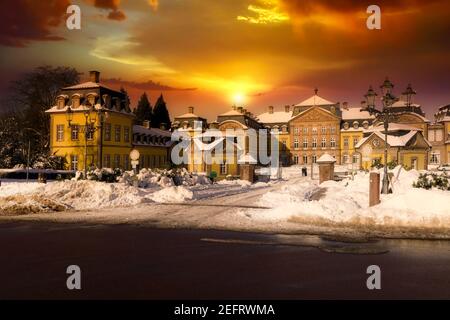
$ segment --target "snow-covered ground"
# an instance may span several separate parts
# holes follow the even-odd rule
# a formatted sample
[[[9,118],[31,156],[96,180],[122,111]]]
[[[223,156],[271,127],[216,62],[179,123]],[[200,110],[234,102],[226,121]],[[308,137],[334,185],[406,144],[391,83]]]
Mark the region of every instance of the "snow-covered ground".
[[[327,181],[320,185],[308,179],[304,179],[293,183],[286,182],[281,188],[266,193],[256,202],[261,206],[273,208],[268,210],[255,210],[242,212],[245,216],[258,221],[291,222],[305,225],[359,228],[369,229],[374,228],[437,229],[450,231],[450,192],[436,189],[429,190],[413,188],[411,184],[418,179],[420,173],[414,170],[406,171],[398,167],[393,170],[393,193],[388,195],[381,195],[381,204],[369,208],[369,173],[360,172],[352,178],[339,181]]]
[[[253,231],[319,233],[367,236],[450,238],[450,191],[417,189],[412,187],[412,183],[418,179],[419,171],[406,171],[398,167],[393,171],[393,193],[381,196],[381,204],[373,207],[368,206],[369,173],[360,172],[339,182],[328,181],[320,185],[309,177],[301,177],[301,167],[283,168],[283,180],[252,184],[244,181],[224,181],[211,185],[203,177],[186,175],[180,186],[176,186],[168,179],[157,178],[151,173],[142,173],[139,178],[139,188],[130,184],[132,179],[127,178],[118,183],[107,183],[92,181],[76,181],[50,182],[46,184],[15,182],[2,182],[0,189],[0,212],[4,214],[43,213],[34,215],[29,219],[59,219],[71,221],[99,221],[107,223],[127,222],[142,223],[155,223],[159,226],[210,228]],[[68,211],[63,215],[51,213],[56,211]]]

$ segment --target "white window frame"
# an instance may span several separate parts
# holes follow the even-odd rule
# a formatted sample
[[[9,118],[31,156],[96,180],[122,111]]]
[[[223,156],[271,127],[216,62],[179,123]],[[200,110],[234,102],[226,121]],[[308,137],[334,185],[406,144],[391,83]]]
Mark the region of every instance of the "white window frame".
[[[74,141],[78,141],[79,139],[79,135],[80,129],[79,125],[72,125],[71,128],[71,140]]]
[[[64,124],[60,124],[56,126],[57,130],[57,141],[64,141],[64,131],[65,127]]]
[[[330,146],[333,148],[337,147],[336,146],[336,139],[335,137],[331,137],[330,140]]]
[[[78,170],[78,155],[74,154],[70,156],[71,164],[71,170],[75,170],[74,171]]]
[[[305,137],[303,140],[303,148],[308,148],[308,138]]]
[[[440,164],[440,151],[438,150],[433,150],[435,151],[431,151],[430,156],[430,164]]]

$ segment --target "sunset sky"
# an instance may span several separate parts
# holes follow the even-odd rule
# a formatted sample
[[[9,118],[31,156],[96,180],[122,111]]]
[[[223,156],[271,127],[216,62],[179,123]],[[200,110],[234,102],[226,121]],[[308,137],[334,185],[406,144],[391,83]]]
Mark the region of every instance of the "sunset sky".
[[[345,102],[358,106],[370,84],[378,87],[387,75],[394,82],[397,95],[403,91],[409,82],[418,93],[416,102],[421,103],[430,119],[438,106],[450,103],[450,0],[396,0],[384,1],[344,0],[340,1],[272,0],[70,0],[48,1],[20,0],[2,1],[0,24],[0,51],[1,65],[0,92],[3,96],[7,91],[8,82],[17,78],[21,73],[43,64],[72,66],[84,73],[81,80],[86,80],[89,70],[99,70],[104,83],[116,89],[122,85],[128,90],[134,107],[139,96],[146,90],[153,104],[161,91],[165,97],[172,117],[185,112],[190,105],[195,106],[197,114],[213,119],[219,113],[229,110],[232,103],[239,102],[255,113],[263,112],[270,104],[280,109],[287,104],[292,105],[309,97],[317,86],[320,95],[329,100]],[[82,20],[81,30],[68,30],[65,24],[67,6],[72,3],[81,6]],[[382,30],[370,30],[366,29],[367,7],[370,3],[380,5],[382,13]]]

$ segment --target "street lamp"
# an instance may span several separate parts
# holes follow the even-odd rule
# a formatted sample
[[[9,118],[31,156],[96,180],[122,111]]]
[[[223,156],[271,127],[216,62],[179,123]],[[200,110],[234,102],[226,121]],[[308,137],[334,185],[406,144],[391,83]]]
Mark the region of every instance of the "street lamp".
[[[416,91],[412,89],[412,88],[411,84],[408,84],[408,85],[405,92],[401,93],[405,96],[406,100],[407,107],[410,107],[412,103],[413,96],[416,95]]]
[[[73,119],[73,112],[70,106],[67,109],[66,113],[66,117],[69,127],[71,127],[71,123]]]
[[[85,121],[85,127],[84,131],[85,141],[84,163],[84,177],[86,180],[87,176],[87,162],[88,144],[88,139],[90,135],[91,135],[93,131],[91,125],[90,116],[91,112],[91,108],[89,107],[84,111]]]
[[[392,111],[391,106],[398,100],[392,93],[393,85],[387,77],[384,83],[379,87],[382,89],[383,97],[382,96],[383,110],[377,110],[375,105],[375,101],[377,94],[370,85],[368,92],[364,96],[366,100],[367,107],[362,111],[368,111],[370,115],[375,115],[377,120],[383,123],[384,127],[384,135],[385,139],[384,148],[384,174],[381,193],[386,194],[390,193],[388,176],[387,163],[388,148],[387,143],[387,138],[389,126],[389,122],[393,121],[396,118]]]

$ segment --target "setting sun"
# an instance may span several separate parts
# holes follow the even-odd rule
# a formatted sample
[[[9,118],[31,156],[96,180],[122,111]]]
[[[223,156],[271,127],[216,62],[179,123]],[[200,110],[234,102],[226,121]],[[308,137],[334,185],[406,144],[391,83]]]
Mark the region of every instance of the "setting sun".
[[[245,100],[245,96],[244,94],[240,92],[237,92],[233,94],[232,99],[233,103],[238,106],[242,105],[243,104]]]

